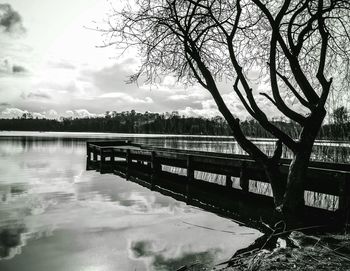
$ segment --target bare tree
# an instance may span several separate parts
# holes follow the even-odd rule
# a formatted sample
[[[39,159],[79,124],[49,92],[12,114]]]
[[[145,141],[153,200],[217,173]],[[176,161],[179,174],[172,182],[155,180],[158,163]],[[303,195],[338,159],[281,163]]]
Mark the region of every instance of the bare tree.
[[[137,74],[130,77],[135,82],[142,74],[150,82],[154,82],[166,74],[176,75],[180,81],[188,83],[198,83],[210,92],[220,111],[230,126],[234,137],[242,148],[263,167],[272,187],[276,210],[284,215],[288,223],[300,219],[304,205],[304,189],[306,173],[314,142],[326,114],[325,106],[330,90],[348,86],[349,79],[350,3],[346,0],[302,0],[298,1],[236,0],[138,0],[121,11],[116,11],[109,18],[109,27],[105,30],[111,41],[124,49],[134,46],[138,48],[142,58],[142,64]],[[233,83],[233,89],[248,113],[266,130],[278,139],[273,156],[269,157],[248,139],[242,132],[239,119],[230,111],[221,94],[217,81],[223,77],[230,78]],[[267,99],[286,118],[299,124],[302,128],[298,139],[294,139],[271,122],[259,103],[259,96]],[[261,69],[261,77],[270,83],[270,91],[266,93],[255,93],[249,75],[252,68]],[[278,166],[282,151],[282,143],[294,153],[287,179],[283,179]]]

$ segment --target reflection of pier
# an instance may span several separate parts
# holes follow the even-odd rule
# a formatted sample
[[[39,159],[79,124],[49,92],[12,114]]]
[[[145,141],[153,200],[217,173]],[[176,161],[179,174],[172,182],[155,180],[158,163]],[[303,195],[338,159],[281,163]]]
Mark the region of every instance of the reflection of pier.
[[[253,186],[266,185],[267,179],[263,170],[255,161],[244,155],[229,154],[187,150],[153,147],[133,143],[129,141],[101,141],[99,142],[87,142],[87,169],[100,171],[102,173],[114,173],[125,177],[152,189],[172,196],[179,200],[183,200],[194,205],[212,209],[216,211],[227,211],[235,214],[243,220],[262,219],[269,222],[273,222],[273,204],[272,197],[263,192],[256,190]],[[306,223],[316,224],[332,222],[341,223],[348,221],[350,198],[350,165],[312,161],[309,166],[305,191],[311,192],[314,198],[320,195],[325,194],[333,200],[333,208],[324,209],[321,205],[317,206],[305,206]],[[198,172],[220,175],[224,181],[220,184],[211,182],[206,178],[198,178]],[[281,158],[280,170],[286,177],[290,160]],[[175,174],[168,171],[169,167],[181,169],[184,174]]]

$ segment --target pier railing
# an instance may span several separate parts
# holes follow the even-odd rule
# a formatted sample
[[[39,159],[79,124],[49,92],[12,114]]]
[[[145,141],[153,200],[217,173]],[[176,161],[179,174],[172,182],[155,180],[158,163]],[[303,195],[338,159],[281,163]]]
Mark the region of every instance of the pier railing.
[[[230,191],[237,190],[246,195],[253,194],[250,190],[250,180],[263,183],[267,183],[268,181],[264,172],[260,165],[253,160],[248,156],[244,155],[230,154],[158,147],[136,144],[130,141],[97,141],[95,142],[87,142],[87,165],[88,169],[95,169],[101,172],[111,172],[122,171],[127,175],[132,170],[138,169],[141,171],[146,171],[150,176],[151,187],[154,187],[163,181],[158,177],[165,173],[162,166],[167,166],[186,169],[185,184],[185,193],[187,198],[191,197],[190,187],[195,183],[195,171],[217,174],[225,176],[225,183],[223,186]],[[345,164],[311,161],[307,173],[307,178],[305,191],[330,195],[338,197],[337,208],[332,213],[336,214],[337,220],[341,219],[343,222],[348,220],[350,200],[350,164]],[[281,159],[280,168],[282,175],[286,178],[288,174],[290,159]],[[232,187],[232,177],[239,179],[239,187]]]

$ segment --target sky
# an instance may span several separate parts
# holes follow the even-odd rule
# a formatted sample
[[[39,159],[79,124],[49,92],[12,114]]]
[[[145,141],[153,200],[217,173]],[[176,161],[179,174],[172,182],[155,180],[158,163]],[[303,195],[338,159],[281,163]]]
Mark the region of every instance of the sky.
[[[25,112],[30,112],[36,117],[57,118],[61,116],[66,117],[85,117],[102,115],[107,111],[129,111],[133,109],[139,112],[168,112],[177,111],[182,115],[212,117],[220,114],[209,93],[199,85],[195,85],[186,87],[176,83],[175,79],[170,76],[165,77],[158,86],[150,86],[140,82],[136,84],[126,84],[129,75],[135,72],[140,62],[136,54],[127,54],[120,57],[114,47],[100,48],[104,41],[104,37],[98,31],[90,30],[107,18],[108,13],[111,9],[111,2],[114,7],[119,4],[120,0],[111,1],[103,0],[12,0],[0,1],[0,118],[8,118],[21,116]],[[232,111],[235,115],[243,118],[247,116],[234,93],[230,82],[220,82],[221,93]],[[274,115],[274,110],[265,100],[264,110],[270,116]]]

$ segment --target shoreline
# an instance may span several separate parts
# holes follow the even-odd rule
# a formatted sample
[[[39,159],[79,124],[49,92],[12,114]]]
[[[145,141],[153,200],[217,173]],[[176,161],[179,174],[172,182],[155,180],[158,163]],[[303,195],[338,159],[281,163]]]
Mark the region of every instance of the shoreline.
[[[301,232],[295,231],[290,234],[289,240],[293,242],[287,247],[281,238],[277,243],[277,247],[271,250],[265,249],[254,249],[238,255],[230,260],[229,266],[222,266],[212,270],[228,271],[259,270],[259,271],[282,270],[315,271],[341,271],[350,270],[350,234],[341,234],[327,233],[312,235],[307,235]]]
[[[211,139],[215,142],[221,140],[224,142],[236,142],[232,136],[207,135],[185,134],[166,134],[158,133],[160,134],[151,133],[147,134],[141,133],[116,133],[104,132],[60,131],[16,131],[0,130],[0,137],[19,137],[23,136],[28,137],[49,138],[76,139],[104,139],[127,138],[143,138],[156,139],[160,138],[165,139],[172,139],[170,138],[179,139],[183,138],[186,139],[196,139],[202,142],[206,139]],[[350,147],[350,142],[347,140],[323,139],[316,139],[314,146],[319,146]],[[253,137],[246,137],[251,140],[257,142],[275,143],[277,140],[273,138]]]

